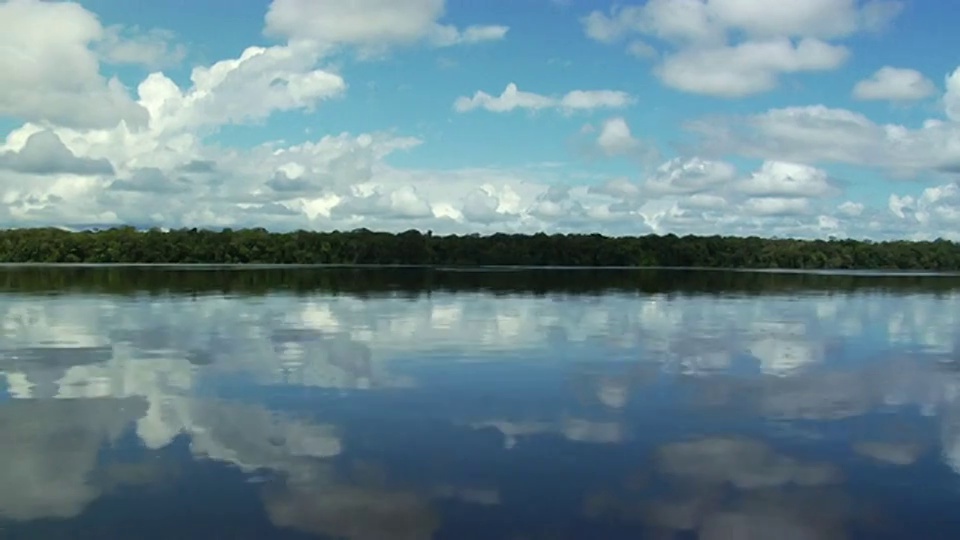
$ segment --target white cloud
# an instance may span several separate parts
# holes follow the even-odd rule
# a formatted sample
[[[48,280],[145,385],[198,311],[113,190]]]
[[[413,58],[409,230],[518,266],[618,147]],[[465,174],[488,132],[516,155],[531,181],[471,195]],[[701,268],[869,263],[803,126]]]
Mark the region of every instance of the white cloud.
[[[948,172],[960,170],[960,125],[931,118],[917,129],[895,124],[877,124],[862,114],[850,110],[829,108],[821,105],[773,109],[742,118],[715,118],[689,123],[687,127],[703,136],[702,144],[711,151],[736,153],[745,156],[813,164],[839,163],[884,169],[894,174],[912,176],[927,172]]]
[[[265,17],[265,34],[295,40],[309,40],[332,44],[378,45],[384,43],[410,43],[423,38],[432,30],[444,11],[444,0],[413,0],[402,4],[385,0],[364,0],[351,2],[340,0],[273,0]]]
[[[604,90],[575,90],[567,93],[559,100],[559,107],[565,111],[588,110],[600,108],[623,108],[636,102],[628,93],[620,91]]]
[[[602,124],[599,136],[597,138],[597,143],[602,152],[608,156],[628,154],[639,147],[640,141],[633,137],[629,126],[623,117],[614,117],[607,120]]]
[[[0,169],[9,169],[20,173],[41,175],[60,174],[93,175],[110,175],[114,172],[111,163],[105,159],[78,158],[67,148],[56,134],[50,131],[39,131],[28,136],[19,151],[10,151],[0,152]]]
[[[918,196],[890,194],[888,205],[890,212],[900,220],[915,225],[919,225],[933,236],[943,235],[957,238],[957,231],[960,231],[960,187],[955,182],[943,185],[925,188]]]
[[[192,86],[183,90],[161,72],[149,75],[138,87],[139,109],[150,115],[145,129],[134,130],[123,124],[93,130],[65,127],[46,131],[32,123],[10,133],[4,146],[7,167],[23,174],[47,173],[45,178],[31,181],[22,177],[0,178],[0,190],[11,210],[4,219],[18,223],[49,224],[52,219],[65,224],[153,224],[175,226],[193,222],[217,226],[256,221],[259,212],[265,226],[278,226],[282,221],[301,226],[308,222],[304,211],[316,213],[317,202],[296,199],[305,196],[323,200],[344,187],[330,180],[342,174],[347,182],[368,180],[370,164],[396,148],[393,144],[409,147],[410,139],[396,138],[378,145],[379,137],[368,135],[349,140],[343,137],[327,137],[313,143],[287,147],[277,155],[269,144],[247,152],[211,148],[202,143],[202,136],[225,124],[259,122],[278,111],[311,110],[321,101],[341,94],[346,86],[341,76],[316,68],[317,52],[309,46],[249,47],[240,57],[194,68],[191,75]],[[269,183],[283,167],[295,165],[304,160],[310,176],[300,179],[307,193],[274,193]],[[117,179],[95,178],[79,181],[67,174],[101,174],[116,170]]]
[[[480,108],[492,112],[508,112],[518,109],[538,110],[545,109],[558,109],[568,112],[606,108],[624,108],[634,103],[635,99],[625,92],[609,90],[573,90],[560,97],[542,95],[530,92],[521,91],[515,83],[509,83],[498,97],[479,90],[471,97],[461,96],[454,101],[454,110],[463,113]]]
[[[865,208],[864,204],[851,201],[846,201],[841,203],[837,208],[841,213],[849,217],[856,217],[862,214]]]
[[[688,195],[699,194],[712,189],[722,189],[727,184],[733,181],[737,174],[737,169],[728,163],[717,161],[710,161],[697,158],[686,160],[675,158],[659,166],[653,175],[644,181],[643,187],[647,192],[657,195]]]
[[[932,82],[917,70],[884,66],[868,78],[858,82],[853,89],[853,97],[862,100],[915,101],[929,97],[936,92],[936,88]]]
[[[581,20],[588,37],[604,43],[616,43],[629,38],[628,53],[645,57],[651,57],[654,49],[635,36],[654,38],[668,45],[669,51],[654,70],[664,84],[682,91],[724,97],[743,97],[771,90],[777,86],[782,74],[834,70],[843,64],[850,54],[846,48],[829,42],[861,32],[880,30],[900,12],[900,2],[880,0],[861,3],[856,0],[788,0],[781,2],[760,2],[741,0],[651,0],[641,5],[613,7],[608,13],[593,11]]]
[[[314,67],[319,59],[310,47],[291,46],[249,47],[236,59],[222,60],[208,67],[195,67],[191,75],[192,87],[183,91],[169,78],[160,73],[152,73],[139,86],[140,103],[150,112],[152,129],[160,131],[173,131],[236,123],[244,123],[262,120],[277,111],[302,110],[310,111],[321,101],[343,94],[347,84],[339,75]]]
[[[944,95],[944,102],[946,115],[951,121],[960,122],[960,66],[946,77],[946,91]]]
[[[685,91],[722,97],[743,97],[771,90],[778,85],[780,74],[813,71],[833,70],[843,64],[849,54],[846,48],[829,44],[816,39],[804,39],[796,44],[785,38],[769,41],[752,41],[730,46],[690,49],[666,55],[663,61],[656,69],[656,73],[666,85]]]
[[[480,108],[493,112],[509,112],[519,108],[523,109],[536,110],[556,107],[557,99],[533,93],[520,91],[515,83],[509,83],[499,97],[495,97],[482,91],[478,91],[471,97],[460,96],[454,101],[454,110],[461,113]]]
[[[631,199],[640,196],[642,192],[640,187],[626,178],[622,177],[618,177],[607,181],[600,185],[590,186],[589,192],[621,199]]]
[[[830,183],[825,172],[810,166],[785,162],[768,161],[763,164],[760,170],[754,173],[748,178],[737,183],[735,189],[742,193],[755,197],[810,198],[822,197],[837,191]]]
[[[798,37],[829,39],[847,37],[860,31],[873,31],[881,29],[900,13],[902,6],[900,2],[879,0],[860,2],[856,0],[789,0],[773,3],[744,0],[650,0],[643,5],[627,6],[616,6],[607,14],[595,10],[582,19],[588,37],[603,42],[614,42],[631,34],[648,34],[670,42],[686,44],[718,43],[725,40],[727,32],[741,31],[751,38]]]
[[[451,25],[445,25],[438,22],[444,16],[445,0],[412,0],[401,2],[389,0],[273,0],[265,17],[265,34],[274,37],[281,37],[294,42],[309,42],[325,47],[344,45],[359,47],[364,53],[380,53],[385,48],[396,45],[408,45],[424,40],[440,47],[503,40],[509,29],[503,25],[469,26],[461,30]]]
[[[775,3],[734,0],[708,0],[707,4],[718,20],[728,28],[742,29],[751,35],[761,37],[772,36],[815,37],[827,39],[845,37],[863,30],[877,30],[884,26],[898,14],[902,6],[901,2],[877,0],[863,2],[859,0],[791,0]]]
[[[509,31],[509,27],[500,25],[476,26],[471,26],[467,27],[461,31],[452,25],[436,26],[430,37],[431,42],[438,46],[451,46],[461,44],[474,44],[489,41],[498,41],[504,39]]]
[[[739,234],[761,234],[766,236],[783,234],[775,231],[792,231],[786,234],[823,236],[835,233],[842,223],[822,219],[816,212],[833,213],[842,190],[832,184],[824,171],[810,166],[785,162],[764,162],[757,171],[745,176],[730,163],[700,158],[681,159],[676,157],[662,164],[639,182],[618,178],[588,188],[589,193],[618,200],[609,207],[618,219],[625,220],[629,214],[639,217],[656,232],[678,231],[695,234],[716,234],[719,228]]]
[[[642,59],[652,59],[657,57],[660,53],[653,46],[640,40],[634,40],[627,46],[627,52],[634,57]]]
[[[104,30],[94,15],[76,3],[44,2],[33,0],[15,0],[0,4],[0,49],[8,51],[0,57],[0,72],[4,75],[0,87],[0,116],[8,116],[26,121],[47,122],[76,128],[109,128],[124,120],[130,127],[140,127],[148,120],[146,111],[131,100],[122,84],[116,79],[107,80],[100,74],[97,56],[89,47],[104,37]]]
[[[360,217],[370,217],[386,219],[399,219],[403,220],[428,218],[434,215],[430,205],[413,186],[404,186],[384,194],[380,189],[374,188],[371,194],[358,194],[351,197],[341,198],[338,204],[331,209],[332,214]]]
[[[798,214],[807,214],[810,210],[810,204],[808,200],[802,199],[783,197],[752,197],[747,199],[744,205],[744,209],[751,214],[762,216],[790,216]]]
[[[0,180],[0,196],[5,205],[0,221],[12,224],[107,224],[131,223],[147,226],[261,226],[283,230],[294,228],[345,229],[361,227],[399,231],[414,228],[463,233],[470,232],[600,231],[610,234],[641,234],[646,231],[706,234],[714,233],[815,236],[861,234],[875,236],[928,234],[933,237],[950,233],[930,228],[936,220],[917,221],[916,215],[949,219],[953,199],[927,195],[924,210],[917,215],[907,208],[904,219],[890,220],[876,214],[888,210],[864,208],[837,198],[842,192],[819,170],[798,160],[765,162],[751,175],[728,163],[704,158],[670,159],[638,180],[577,178],[564,168],[505,169],[489,168],[440,171],[399,169],[386,163],[392,154],[422,145],[420,139],[385,133],[334,135],[296,145],[265,144],[243,152],[206,146],[196,136],[159,116],[154,128],[136,135],[125,130],[83,132],[59,128],[47,133],[32,124],[11,133],[0,149],[7,157],[32,151],[31,137],[59,138],[72,156],[83,163],[110,164],[115,171],[87,169],[96,175],[80,181],[83,166],[72,170],[46,157],[44,164],[55,169],[42,176],[40,169],[17,165],[21,172]],[[633,146],[616,120],[596,132],[609,151],[626,151]]]
[[[103,36],[96,46],[96,50],[100,53],[105,62],[119,64],[132,64],[141,65],[150,69],[155,69],[178,65],[185,58],[187,51],[185,45],[174,42],[175,36],[171,31],[159,29],[153,29],[143,32],[138,27],[126,28],[119,25],[112,25],[104,30]]]
[[[488,224],[499,221],[504,217],[498,210],[500,205],[499,198],[486,189],[478,188],[467,195],[464,199],[462,213],[467,220],[483,224]]]

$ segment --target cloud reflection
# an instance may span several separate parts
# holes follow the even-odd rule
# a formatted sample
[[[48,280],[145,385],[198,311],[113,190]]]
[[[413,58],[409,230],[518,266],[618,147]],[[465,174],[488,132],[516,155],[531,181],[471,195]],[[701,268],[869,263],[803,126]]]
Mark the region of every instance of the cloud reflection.
[[[893,465],[904,466],[912,465],[918,460],[924,449],[922,445],[914,442],[863,441],[853,445],[854,451],[862,456],[870,458],[879,462]]]
[[[695,483],[712,484],[729,484],[739,489],[754,489],[778,487],[792,484],[802,486],[817,486],[838,483],[843,479],[840,470],[828,463],[805,463],[779,453],[763,442],[744,438],[717,437],[669,444],[660,448],[657,457],[658,469],[664,474]]]
[[[705,437],[699,439],[663,444],[657,449],[653,466],[653,481],[638,493],[591,491],[584,500],[584,514],[591,519],[613,518],[626,522],[638,524],[649,538],[697,537],[724,540],[780,538],[795,539],[844,539],[852,524],[867,530],[873,526],[869,510],[855,505],[844,492],[843,475],[834,465],[807,461],[775,450],[763,441],[742,437]]]
[[[504,448],[509,449],[514,448],[522,438],[536,435],[557,433],[570,441],[599,444],[609,444],[621,442],[625,439],[625,429],[621,423],[614,421],[594,421],[578,418],[565,418],[552,422],[533,421],[519,421],[497,420],[476,422],[470,425],[474,429],[494,428],[502,435]]]
[[[0,469],[0,516],[16,520],[29,520],[47,517],[64,518],[76,516],[102,493],[97,486],[87,481],[97,465],[98,453],[105,442],[115,441],[127,424],[144,413],[146,404],[140,399],[130,398],[118,401],[98,399],[70,401],[17,400],[0,406],[0,458],[4,464]]]
[[[387,538],[402,540],[430,540],[440,524],[439,516],[426,499],[414,492],[381,489],[332,483],[286,486],[282,489],[264,491],[264,503],[272,522],[280,527],[288,527],[310,533],[351,540],[377,540]]]
[[[959,319],[950,299],[925,296],[848,295],[750,298],[709,296],[500,297],[443,293],[414,299],[268,296],[259,298],[159,297],[147,301],[101,296],[6,296],[0,306],[0,367],[9,400],[0,404],[7,435],[0,444],[0,458],[23,465],[0,476],[0,512],[17,520],[74,516],[101,493],[89,479],[100,447],[130,424],[145,447],[159,450],[185,436],[193,458],[225,463],[245,473],[272,471],[261,497],[276,525],[343,538],[429,538],[440,527],[436,500],[454,500],[488,508],[502,503],[500,487],[473,487],[441,477],[422,486],[356,481],[331,472],[331,463],[350,455],[350,426],[339,420],[275,412],[255,393],[227,399],[216,394],[225,378],[256,389],[308,389],[328,398],[413,393],[447,380],[426,376],[470,363],[544,365],[573,379],[568,390],[580,400],[567,408],[527,414],[501,410],[473,410],[467,419],[453,409],[430,411],[467,433],[494,430],[507,450],[532,437],[559,437],[597,449],[659,436],[638,431],[630,412],[661,407],[666,413],[685,414],[691,394],[720,412],[786,423],[842,421],[893,408],[915,408],[939,422],[942,459],[960,474],[960,380],[950,361],[957,353],[952,324]],[[765,440],[723,435],[665,443],[655,450],[656,472],[680,486],[674,496],[616,508],[652,527],[666,530],[698,530],[701,538],[831,538],[837,530],[829,519],[817,526],[809,503],[785,498],[784,490],[822,491],[841,482],[845,474],[835,466],[786,454]],[[854,444],[850,450],[877,462],[906,466],[918,461],[927,447],[924,441],[876,438]],[[734,503],[713,494],[730,485],[739,492]],[[599,498],[590,506],[601,514],[606,503]],[[657,393],[650,388],[665,382],[671,391]]]
[[[385,363],[407,357],[427,358],[442,354],[466,361],[532,348],[558,350],[580,345],[604,348],[612,357],[659,364],[669,371],[692,374],[727,370],[736,357],[753,358],[762,374],[787,375],[801,374],[822,364],[832,341],[869,334],[871,341],[886,339],[888,348],[906,344],[945,354],[956,352],[953,333],[957,319],[947,300],[926,296],[851,295],[815,296],[792,299],[770,296],[761,299],[711,296],[683,297],[609,295],[595,298],[464,295],[440,293],[411,299],[377,297],[365,299],[346,296],[305,298],[280,295],[257,298],[198,297],[194,299],[162,297],[143,302],[91,296],[49,297],[8,296],[0,310],[4,371],[12,354],[28,355],[31,348],[41,349],[52,363],[55,351],[69,350],[71,354],[127,355],[139,359],[163,357],[192,360],[195,365],[219,364],[222,370],[232,366],[274,382],[288,381],[302,385],[361,389],[409,385],[414,381],[387,370]]]

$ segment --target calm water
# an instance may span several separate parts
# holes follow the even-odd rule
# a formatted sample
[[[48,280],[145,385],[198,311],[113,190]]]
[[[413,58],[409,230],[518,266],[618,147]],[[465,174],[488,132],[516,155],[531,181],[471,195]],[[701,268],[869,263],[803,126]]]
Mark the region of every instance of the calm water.
[[[823,276],[670,271],[430,272],[419,270],[227,270],[7,268],[0,275],[0,538],[118,538],[157,539],[633,539],[923,539],[960,537],[960,373],[957,330],[960,319],[960,277]]]

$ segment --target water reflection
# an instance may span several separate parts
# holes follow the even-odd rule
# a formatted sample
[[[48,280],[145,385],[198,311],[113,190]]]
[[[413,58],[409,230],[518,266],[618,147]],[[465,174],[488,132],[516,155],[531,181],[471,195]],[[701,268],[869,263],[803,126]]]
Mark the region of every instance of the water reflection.
[[[104,441],[115,441],[126,424],[140,417],[145,412],[144,401],[137,399],[111,400],[91,399],[76,403],[28,400],[5,403],[0,408],[0,428],[4,434],[0,442],[0,453],[6,465],[0,469],[0,509],[6,517],[17,520],[30,520],[47,517],[66,518],[75,516],[102,493],[101,487],[87,481],[88,476],[96,469],[98,453]]]
[[[12,289],[0,297],[0,452],[7,465],[0,471],[0,531],[10,537],[109,537],[121,528],[137,538],[471,538],[938,538],[960,533],[960,521],[946,510],[960,501],[960,374],[955,333],[960,307],[952,290],[923,291],[914,280],[901,292],[888,281],[882,290],[752,295],[615,292],[591,295],[435,291],[414,296],[315,293],[118,295],[100,289],[51,295]]]

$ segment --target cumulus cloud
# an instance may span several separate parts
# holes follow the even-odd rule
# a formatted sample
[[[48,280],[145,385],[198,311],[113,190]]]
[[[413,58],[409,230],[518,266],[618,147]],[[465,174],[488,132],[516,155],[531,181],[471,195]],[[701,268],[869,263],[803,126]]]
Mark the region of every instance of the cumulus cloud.
[[[700,194],[713,188],[720,188],[733,180],[738,174],[737,169],[727,162],[705,160],[698,158],[686,160],[675,158],[659,166],[653,175],[644,181],[643,187],[648,191],[655,194],[690,195]]]
[[[960,122],[960,66],[946,77],[946,91],[943,98],[945,107],[946,116],[951,120],[955,122]]]
[[[852,91],[854,98],[862,100],[913,101],[924,99],[933,95],[936,91],[935,85],[921,73],[913,69],[899,68],[884,66],[877,71],[868,78],[858,82],[854,87]]]
[[[509,83],[498,97],[479,90],[471,97],[461,96],[454,101],[454,110],[461,113],[468,112],[479,108],[492,112],[510,112],[516,109],[538,110],[545,109],[559,109],[566,112],[583,111],[605,108],[624,108],[636,102],[627,92],[608,90],[573,90],[559,97],[542,95],[530,92],[521,91],[515,83]]]
[[[630,199],[641,195],[641,190],[637,184],[624,177],[619,177],[608,180],[602,184],[591,186],[587,189],[589,193],[602,195],[620,199]]]
[[[616,6],[608,12],[594,11],[581,19],[587,37],[610,44],[630,39],[627,50],[630,54],[646,57],[653,57],[656,50],[634,36],[654,38],[665,45],[667,52],[655,69],[655,73],[665,85],[687,92],[730,98],[747,96],[768,91],[778,86],[782,74],[835,70],[847,60],[849,52],[845,47],[829,42],[861,32],[880,30],[900,12],[900,2],[877,0],[861,4],[856,0],[792,0],[775,4],[734,0],[652,0],[641,5]]]
[[[838,211],[847,216],[852,217],[860,216],[863,212],[865,207],[862,203],[858,203],[850,201],[846,201],[837,206]]]
[[[597,138],[597,144],[604,153],[609,156],[627,154],[635,150],[640,146],[640,142],[633,137],[629,126],[625,120],[621,117],[615,117],[607,120],[602,124],[600,132]]]
[[[615,178],[589,188],[589,193],[620,200],[609,208],[622,218],[633,211],[657,232],[676,229],[710,235],[709,223],[722,223],[727,229],[739,229],[740,234],[755,234],[759,231],[784,226],[791,227],[795,234],[806,227],[828,235],[827,229],[836,229],[839,225],[815,216],[819,213],[833,213],[828,203],[843,193],[821,169],[795,163],[774,161],[764,162],[755,172],[745,175],[730,163],[700,158],[674,158],[662,164],[638,182],[624,178]],[[798,226],[803,221],[807,221],[807,226]]]
[[[447,233],[492,232],[716,233],[779,235],[949,236],[954,208],[950,175],[959,170],[960,77],[954,72],[944,79],[943,117],[913,126],[878,123],[857,112],[816,105],[779,108],[740,117],[702,118],[685,126],[700,139],[663,158],[647,133],[637,134],[624,110],[638,98],[618,90],[575,90],[562,94],[538,94],[509,83],[498,96],[482,91],[455,99],[454,111],[557,111],[564,114],[618,110],[576,137],[590,161],[440,169],[396,167],[397,155],[432,142],[434,135],[398,130],[311,135],[232,148],[210,142],[223,126],[260,124],[280,114],[321,111],[351,91],[333,56],[342,46],[372,51],[404,44],[463,45],[505,36],[506,27],[446,24],[442,1],[419,0],[399,15],[391,2],[309,4],[300,19],[297,0],[277,0],[264,20],[267,34],[284,39],[280,44],[248,47],[233,57],[194,66],[187,81],[154,71],[130,91],[101,77],[101,62],[170,65],[183,51],[169,32],[116,26],[103,28],[94,15],[77,5],[19,0],[2,5],[3,21],[22,20],[0,36],[17,49],[39,51],[38,62],[8,67],[15,79],[0,90],[0,113],[28,120],[0,141],[0,220],[5,226],[112,224],[172,227],[263,226],[279,230],[369,227],[396,231],[417,228]],[[881,28],[897,10],[890,3],[847,4],[834,0],[835,18],[822,19],[828,0],[785,5],[783,14],[724,0],[658,0],[589,15],[585,26],[595,39],[658,49],[656,70],[684,80],[683,62],[700,62],[694,77],[715,77],[726,90],[775,84],[780,73],[825,67],[838,58],[843,46],[834,40]],[[935,179],[935,184],[897,190],[890,206],[848,201],[827,171],[836,163],[870,167],[890,175]],[[43,39],[21,29],[58,23],[68,30]],[[618,158],[627,169],[606,169],[605,158]],[[3,94],[19,87],[28,97],[4,100]],[[720,69],[741,69],[729,84]],[[756,158],[758,165],[734,161],[727,158]],[[333,25],[328,13],[345,15]],[[353,17],[356,5],[365,16]]]
[[[174,33],[168,30],[160,29],[151,29],[143,32],[139,27],[124,27],[120,25],[113,25],[104,29],[103,36],[97,43],[96,48],[105,62],[116,64],[129,64],[140,65],[150,69],[157,69],[166,67],[175,66],[182,62],[188,52],[185,45],[175,42],[176,37]]]
[[[831,45],[819,40],[805,39],[795,44],[788,39],[746,42],[736,45],[705,49],[689,49],[665,56],[664,60],[656,69],[656,73],[665,84],[683,91],[733,98],[747,96],[771,90],[778,85],[780,74],[807,71],[833,70],[843,64],[849,54],[845,47]]]
[[[639,59],[652,59],[657,57],[660,53],[653,46],[640,40],[634,40],[627,46],[627,52],[631,55]]]
[[[77,157],[68,149],[54,132],[45,130],[34,133],[27,137],[22,147],[17,151],[11,150],[4,152],[0,152],[0,169],[8,169],[20,173],[41,175],[64,174],[87,175],[112,175],[114,166],[107,160],[102,158],[94,159]]]
[[[850,110],[831,108],[821,105],[772,109],[758,114],[737,118],[715,118],[687,123],[687,128],[701,136],[703,148],[717,152],[733,152],[744,156],[812,164],[838,163],[884,169],[894,174],[912,176],[927,172],[946,172],[960,170],[960,127],[955,123],[932,119],[915,128],[894,124],[878,124],[862,114]]]
[[[890,194],[888,207],[892,215],[904,222],[914,225],[920,225],[932,232],[938,230],[952,235],[960,223],[960,187],[954,183],[924,188],[918,196]]]
[[[430,204],[423,198],[419,194],[413,186],[405,186],[386,193],[374,187],[369,194],[359,193],[351,197],[342,198],[338,204],[332,208],[331,213],[335,215],[342,215],[360,217],[366,216],[400,220],[419,219],[432,217],[433,213]]]
[[[810,166],[792,163],[767,161],[763,164],[761,168],[749,177],[737,183],[735,189],[745,194],[756,197],[776,197],[791,198],[822,197],[836,190],[830,183],[825,172]]]
[[[311,111],[319,102],[342,94],[347,86],[342,77],[334,73],[314,68],[319,58],[311,49],[291,46],[249,47],[238,58],[220,61],[208,67],[195,67],[191,75],[192,86],[184,91],[162,73],[152,73],[138,87],[140,102],[150,113],[151,128],[163,132],[259,121],[278,111],[300,110]]]
[[[810,210],[810,202],[804,199],[798,199],[779,197],[751,197],[745,201],[744,209],[753,215],[764,216],[789,216],[807,214]]]
[[[274,37],[281,37],[294,42],[309,42],[327,47],[356,46],[365,54],[382,52],[387,46],[406,45],[425,40],[433,45],[443,47],[461,44],[471,44],[504,39],[509,29],[502,25],[473,25],[462,29],[439,22],[445,11],[445,0],[413,0],[401,3],[384,0],[319,0],[273,0],[265,17],[265,34]]]
[[[430,41],[438,46],[449,46],[461,44],[473,44],[488,41],[496,41],[504,39],[509,31],[509,27],[501,25],[477,26],[469,26],[461,31],[452,25],[436,26],[430,37]]]
[[[80,132],[58,129],[57,134],[77,157],[110,162],[116,169],[115,177],[105,182],[96,177],[85,183],[52,174],[46,182],[33,182],[29,189],[9,183],[4,193],[6,203],[17,210],[5,219],[13,223],[132,223],[144,226],[265,226],[276,229],[364,227],[399,231],[415,227],[443,232],[505,231],[530,232],[547,229],[566,231],[598,230],[611,234],[651,231],[709,233],[720,223],[729,231],[815,235],[842,233],[843,223],[818,222],[817,212],[831,213],[843,200],[828,201],[839,193],[821,171],[790,162],[765,164],[752,176],[746,176],[730,163],[700,158],[670,159],[636,182],[626,178],[572,184],[564,171],[553,166],[519,169],[467,169],[444,171],[398,169],[387,164],[391,155],[422,145],[422,140],[384,133],[335,135],[288,146],[265,144],[241,153],[205,147],[196,137],[160,122],[149,132],[135,135],[126,131]],[[612,155],[647,155],[616,119],[598,132],[597,141]],[[30,136],[43,130],[28,126],[9,135],[6,147],[18,152]]]
[[[134,131],[148,123],[156,132],[261,120],[273,112],[297,109],[309,110],[321,100],[341,94],[347,86],[339,75],[315,68],[320,53],[309,45],[294,46],[250,47],[239,57],[195,68],[191,75],[191,87],[183,91],[169,78],[158,72],[151,74],[137,88],[138,102],[133,101],[124,87],[116,79],[106,80],[100,75],[98,56],[91,48],[96,43],[105,60],[118,63],[140,63],[155,67],[179,55],[177,47],[168,43],[169,34],[157,30],[129,37],[117,27],[103,28],[95,16],[77,4],[19,0],[0,5],[0,18],[9,28],[0,27],[1,44],[13,50],[34,50],[32,55],[6,55],[0,68],[11,75],[0,90],[0,113],[33,122],[46,122],[77,129],[112,129],[123,119],[127,129]],[[59,28],[59,32],[35,33],[25,29],[52,26]]]
[[[149,195],[163,195],[182,194],[191,190],[190,181],[184,178],[170,177],[161,170],[153,167],[134,170],[127,177],[119,178],[111,182],[108,189],[113,190],[134,192]]]
[[[106,34],[96,16],[75,3],[43,2],[36,0],[16,0],[0,4],[0,49],[17,52],[0,56],[0,72],[4,73],[4,81],[0,88],[0,115],[28,121],[46,122],[75,128],[109,128],[124,120],[132,128],[141,126],[147,122],[147,112],[132,100],[118,79],[105,79],[100,73],[97,55],[91,50],[91,46]],[[57,28],[56,32],[37,32],[36,28]]]

